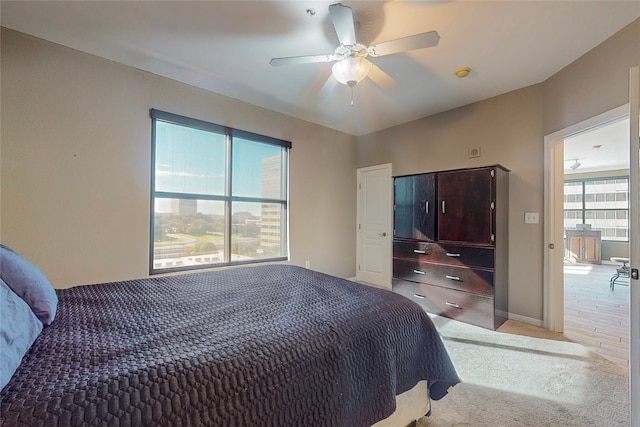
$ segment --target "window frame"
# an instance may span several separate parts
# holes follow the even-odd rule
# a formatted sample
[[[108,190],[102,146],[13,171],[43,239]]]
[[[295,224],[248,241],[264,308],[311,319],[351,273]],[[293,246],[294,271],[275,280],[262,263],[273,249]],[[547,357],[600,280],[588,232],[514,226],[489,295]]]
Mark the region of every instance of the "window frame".
[[[292,142],[220,125],[197,119],[155,109],[150,109],[151,127],[151,161],[149,259],[149,274],[154,275],[182,271],[199,270],[248,264],[285,261],[290,259],[289,234],[289,151],[292,146]],[[224,261],[216,263],[158,268],[154,268],[155,206],[156,199],[169,199],[219,201],[224,202]],[[156,121],[168,123],[222,135],[225,137],[225,172],[224,195],[219,195],[160,191],[156,191]],[[281,227],[281,240],[280,256],[241,260],[232,260],[232,205],[236,202],[240,203],[244,202],[266,204],[277,204],[281,206],[282,217],[280,221]],[[275,146],[282,148],[281,155],[282,162],[281,179],[281,198],[242,196],[234,196],[232,192],[233,184],[232,180],[233,172],[233,138]]]
[[[626,240],[618,239],[611,239],[603,232],[601,237],[603,241],[620,242],[629,242],[629,207],[625,208],[595,208],[591,207],[587,208],[587,203],[604,203],[611,202],[626,201],[628,206],[629,195],[628,192],[629,180],[629,176],[610,176],[608,177],[586,178],[565,179],[564,182],[565,189],[567,184],[572,184],[580,187],[580,193],[569,193],[576,195],[576,200],[568,203],[580,203],[580,207],[574,207],[566,208],[567,200],[567,192],[563,196],[563,221],[567,219],[566,212],[580,212],[579,220],[584,224],[587,219],[597,219],[597,213],[602,211],[606,220],[606,211],[616,211],[615,219],[618,219],[618,212],[626,212],[627,226],[627,236]],[[605,184],[610,181],[617,181],[619,180],[626,181],[627,187],[626,197],[622,200],[618,200],[617,193],[613,201],[606,200],[606,194],[600,193],[586,193],[586,188],[588,184],[594,185]],[[602,194],[605,200],[598,201],[596,195]],[[594,218],[587,218],[587,212],[593,212]],[[566,229],[563,223],[563,230],[567,230]],[[615,228],[617,234],[618,228]]]

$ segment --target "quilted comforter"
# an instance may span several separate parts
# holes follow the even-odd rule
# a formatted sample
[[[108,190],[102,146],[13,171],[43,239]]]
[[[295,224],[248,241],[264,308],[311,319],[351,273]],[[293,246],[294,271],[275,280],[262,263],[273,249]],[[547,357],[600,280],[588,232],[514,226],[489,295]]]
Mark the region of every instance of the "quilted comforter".
[[[15,374],[0,394],[2,425],[88,425],[335,426],[367,426],[390,415],[395,407],[395,396],[411,388],[420,380],[429,380],[431,398],[438,399],[459,380],[434,325],[419,306],[400,295],[293,266],[270,265],[75,287],[58,291],[59,304],[56,322],[43,330]]]

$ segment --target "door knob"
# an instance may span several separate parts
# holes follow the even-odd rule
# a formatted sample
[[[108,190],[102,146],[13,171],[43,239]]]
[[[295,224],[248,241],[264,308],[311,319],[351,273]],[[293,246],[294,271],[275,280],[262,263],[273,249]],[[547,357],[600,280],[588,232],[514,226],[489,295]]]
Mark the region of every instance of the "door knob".
[[[387,233],[385,232],[381,232],[383,233],[379,233],[380,236],[385,237],[386,237]]]

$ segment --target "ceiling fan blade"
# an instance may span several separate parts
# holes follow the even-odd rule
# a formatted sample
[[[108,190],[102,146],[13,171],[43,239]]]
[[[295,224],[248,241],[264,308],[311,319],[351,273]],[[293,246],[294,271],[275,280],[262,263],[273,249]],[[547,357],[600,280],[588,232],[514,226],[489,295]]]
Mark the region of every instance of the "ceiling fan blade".
[[[353,12],[351,8],[337,3],[329,6],[329,13],[339,40],[342,45],[348,46],[352,46],[356,44],[356,38]]]
[[[418,49],[436,46],[438,44],[440,37],[436,31],[432,31],[424,33],[418,34],[385,42],[370,46],[368,49],[368,53],[370,56],[377,57],[401,52]]]
[[[330,62],[335,60],[334,55],[310,55],[308,56],[300,56],[290,57],[274,58],[270,60],[270,65],[274,66],[295,65],[302,64],[315,63]]]
[[[395,80],[382,70],[374,64],[372,63],[368,76],[374,83],[383,89],[387,91],[394,91],[399,88],[399,84]]]

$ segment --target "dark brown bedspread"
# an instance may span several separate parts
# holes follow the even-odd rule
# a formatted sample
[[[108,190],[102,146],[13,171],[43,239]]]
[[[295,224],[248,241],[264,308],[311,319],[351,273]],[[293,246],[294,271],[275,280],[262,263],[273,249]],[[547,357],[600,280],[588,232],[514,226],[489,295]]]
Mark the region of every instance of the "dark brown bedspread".
[[[391,414],[396,406],[394,396],[411,388],[419,380],[429,380],[432,398],[439,398],[459,380],[438,334],[430,319],[418,305],[399,295],[297,267],[285,265],[270,265],[164,277],[159,277],[58,290],[59,304],[57,319],[41,333],[14,376],[0,394],[2,425],[85,425],[336,426],[367,426]]]

